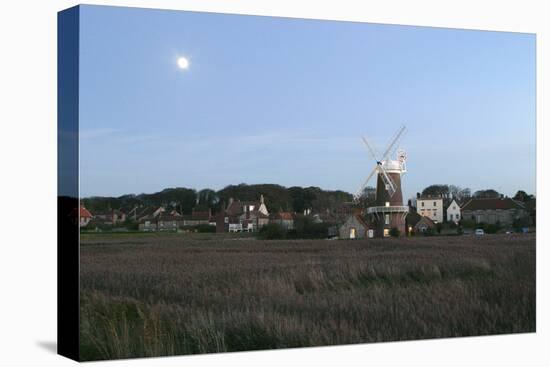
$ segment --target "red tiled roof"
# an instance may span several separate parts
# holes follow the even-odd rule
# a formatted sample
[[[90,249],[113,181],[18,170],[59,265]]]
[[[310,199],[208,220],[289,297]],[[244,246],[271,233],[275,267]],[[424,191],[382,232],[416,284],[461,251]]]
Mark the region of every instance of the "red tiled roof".
[[[492,210],[499,209],[503,210],[516,209],[523,209],[523,205],[514,200],[510,198],[480,198],[476,199],[472,199],[463,206],[461,210]]]
[[[293,213],[289,212],[280,212],[276,214],[278,215],[278,217],[282,220],[293,220]]]
[[[80,217],[83,218],[92,218],[92,214],[83,206],[80,206]]]

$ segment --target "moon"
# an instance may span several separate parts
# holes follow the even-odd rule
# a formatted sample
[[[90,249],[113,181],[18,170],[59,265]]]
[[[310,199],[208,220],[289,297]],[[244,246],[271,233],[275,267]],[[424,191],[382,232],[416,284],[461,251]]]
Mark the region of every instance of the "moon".
[[[177,64],[179,68],[185,70],[189,68],[189,64],[190,64],[188,59],[184,57],[179,57],[177,61]]]

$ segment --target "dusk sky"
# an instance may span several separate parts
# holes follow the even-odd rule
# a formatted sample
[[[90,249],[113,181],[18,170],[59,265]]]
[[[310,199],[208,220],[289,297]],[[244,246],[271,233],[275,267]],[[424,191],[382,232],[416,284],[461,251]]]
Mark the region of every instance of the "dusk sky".
[[[535,35],[527,34],[281,18],[92,6],[81,6],[80,41],[80,196],[113,196],[156,192],[168,187],[210,188],[218,190],[231,183],[274,183],[286,186],[318,186],[324,189],[339,189],[355,193],[375,164],[360,139],[364,135],[381,151],[401,124],[408,128],[400,146],[408,152],[408,173],[402,178],[405,200],[430,184],[444,183],[477,189],[492,188],[511,196],[519,189],[535,194],[536,151],[535,98]],[[184,56],[191,62],[187,70],[178,69],[177,58]]]

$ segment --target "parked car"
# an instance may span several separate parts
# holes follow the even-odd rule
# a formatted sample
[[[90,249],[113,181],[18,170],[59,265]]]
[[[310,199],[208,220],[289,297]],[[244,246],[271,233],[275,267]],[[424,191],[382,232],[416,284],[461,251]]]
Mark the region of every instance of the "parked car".
[[[475,231],[475,235],[480,236],[484,235],[485,233],[483,229],[476,229]]]

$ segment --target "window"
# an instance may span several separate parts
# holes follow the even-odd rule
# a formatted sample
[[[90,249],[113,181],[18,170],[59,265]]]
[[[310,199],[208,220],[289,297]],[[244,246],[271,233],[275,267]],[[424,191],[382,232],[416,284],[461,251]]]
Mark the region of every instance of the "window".
[[[434,207],[438,205],[437,204],[434,200],[433,205]]]
[[[388,225],[390,224],[390,216],[391,215],[387,214],[385,216],[385,224]]]
[[[423,202],[421,202],[421,206],[424,207],[425,203]]]
[[[452,206],[454,207],[451,209],[456,210],[456,206]]]
[[[436,217],[437,213],[437,212],[435,209],[433,212],[433,216]]]
[[[390,206],[390,202],[385,202],[385,206],[388,207]]]
[[[388,237],[389,235],[389,229],[384,229],[383,234],[384,232],[384,237]]]

